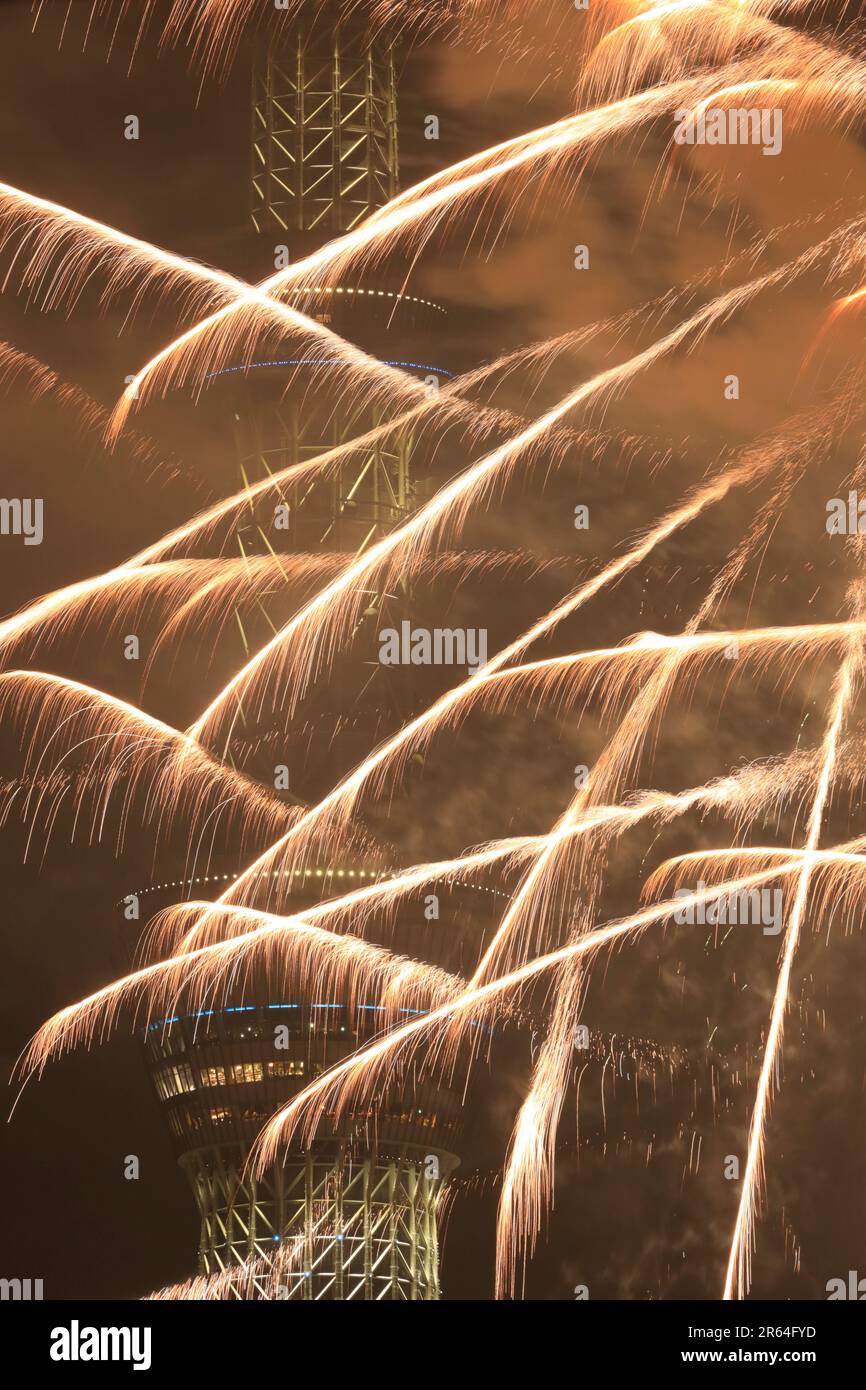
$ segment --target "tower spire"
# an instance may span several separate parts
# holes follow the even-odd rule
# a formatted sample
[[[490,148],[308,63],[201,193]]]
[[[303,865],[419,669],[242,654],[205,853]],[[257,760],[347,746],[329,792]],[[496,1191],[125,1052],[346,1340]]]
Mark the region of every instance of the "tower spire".
[[[298,24],[290,34],[261,43],[254,58],[252,93],[252,220],[256,231],[316,232],[329,236],[349,230],[393,197],[398,183],[397,100],[393,50],[387,38],[372,38],[359,27],[325,23],[324,28]]]

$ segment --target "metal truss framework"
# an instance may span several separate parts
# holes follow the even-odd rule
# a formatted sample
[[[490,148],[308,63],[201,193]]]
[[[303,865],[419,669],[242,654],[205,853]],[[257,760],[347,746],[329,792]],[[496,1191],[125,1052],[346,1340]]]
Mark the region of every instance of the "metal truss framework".
[[[331,234],[349,230],[395,195],[397,189],[398,163],[396,82],[391,48],[336,29],[329,34],[299,32],[261,52],[254,66],[252,104],[252,219],[257,230],[320,231]]]
[[[334,551],[357,554],[378,541],[405,518],[411,505],[410,464],[413,440],[407,430],[351,453],[324,478],[313,476],[280,492],[288,517],[286,540],[294,551]],[[349,419],[336,406],[325,422],[318,418],[302,403],[289,397],[236,414],[236,443],[243,486],[304,462],[374,428],[380,422],[373,411],[360,419],[356,411]],[[238,533],[242,551],[260,551],[262,542],[269,546],[268,535],[273,535],[274,493],[261,520],[253,506]]]
[[[437,1209],[442,1197],[442,1179],[427,1175],[427,1161],[362,1157],[354,1162],[308,1153],[288,1156],[284,1164],[258,1181],[246,1172],[241,1158],[213,1150],[183,1159],[201,1215],[200,1272],[211,1276],[242,1266],[254,1266],[255,1277],[238,1285],[235,1297],[298,1300],[437,1300],[439,1296]]]

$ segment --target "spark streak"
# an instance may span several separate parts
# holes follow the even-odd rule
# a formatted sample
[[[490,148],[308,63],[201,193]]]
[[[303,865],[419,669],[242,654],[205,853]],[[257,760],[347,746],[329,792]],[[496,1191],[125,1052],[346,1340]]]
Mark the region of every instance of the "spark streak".
[[[837,759],[838,740],[861,670],[863,659],[862,641],[854,641],[839,673],[824,743],[824,757],[811,811],[807,839],[785,936],[780,968],[749,1132],[746,1166],[743,1176],[737,1217],[731,1244],[723,1294],[724,1301],[746,1297],[751,1281],[751,1263],[756,1213],[764,1181],[764,1138],[768,1112],[781,1049],[791,974],[808,897],[810,881]]]

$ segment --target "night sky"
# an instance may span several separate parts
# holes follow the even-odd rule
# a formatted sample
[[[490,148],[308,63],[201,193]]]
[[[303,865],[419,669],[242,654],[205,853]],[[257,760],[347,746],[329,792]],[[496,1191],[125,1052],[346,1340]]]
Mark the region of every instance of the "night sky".
[[[397,245],[378,272],[448,306],[440,328],[412,339],[421,359],[456,373],[550,340],[553,350],[500,376],[478,399],[530,420],[600,370],[627,359],[717,293],[794,258],[862,211],[866,175],[863,142],[818,118],[769,159],[753,148],[676,150],[662,121],[602,146],[585,172],[569,161],[470,206],[417,260]],[[776,975],[779,940],[750,927],[730,934],[666,926],[596,961],[581,1017],[611,1044],[639,1037],[665,1053],[652,1105],[611,1065],[593,1063],[564,1102],[554,1210],[527,1273],[526,1297],[567,1300],[584,1283],[594,1299],[718,1298],[739,1190],[721,1176],[725,1156],[742,1153]],[[823,266],[756,298],[688,353],[676,350],[522,458],[450,545],[497,558],[487,569],[418,582],[413,617],[427,625],[485,627],[497,652],[705,478],[788,422],[813,420],[862,360],[857,315],[826,323],[833,298],[865,282],[856,260],[830,284]],[[104,28],[82,49],[88,3],[75,4],[61,45],[62,4],[49,5],[34,32],[29,0],[0,0],[0,179],[142,239],[255,282],[272,272],[274,236],[254,233],[248,215],[250,47],[219,83],[148,37],[132,61],[123,29],[110,57]],[[45,1279],[45,1298],[134,1299],[194,1273],[197,1217],[127,1019],[110,1042],[52,1065],[26,1088],[3,1138],[2,1275]],[[866,1238],[862,912],[828,897],[808,915],[793,975],[780,1091],[769,1120],[766,1209],[758,1227],[753,1296],[822,1300],[827,1281],[863,1264]],[[54,392],[34,399],[23,376],[0,375],[2,495],[45,498],[45,541],[37,548],[0,536],[4,616],[47,591],[114,566],[236,485],[220,390],[179,391],[133,418],[160,462],[145,466],[128,439],[110,453]],[[112,828],[97,845],[61,811],[49,839],[20,823],[21,722],[0,720],[4,915],[0,1065],[5,1075],[42,1021],[127,970],[137,941],[117,901],[168,872],[148,828],[131,826],[118,853]],[[392,797],[362,807],[366,825],[404,865],[454,855],[493,838],[546,833],[572,799],[576,765],[594,765],[623,711],[591,689],[583,697],[516,700],[437,737]],[[573,110],[577,60],[568,62],[570,4],[528,0],[506,34],[425,36],[399,52],[401,186]],[[674,691],[629,787],[680,791],[761,760],[819,745],[839,648],[703,667]],[[826,499],[845,495],[863,445],[861,410],[854,406],[805,451],[806,465],[712,626],[730,628],[836,621],[845,614],[852,555],[825,533]],[[2,202],[0,337],[110,408],[130,374],[196,317],[162,285],[103,301],[105,278],[96,272],[73,306],[45,307],[20,290],[14,203]],[[733,492],[531,650],[532,658],[613,645],[643,631],[680,632],[780,479]],[[495,1042],[477,1077],[480,1100],[444,1242],[443,1297],[491,1299],[498,1173],[552,1002],[543,983],[525,996],[526,1020]],[[145,689],[122,655],[119,628],[102,620],[57,640],[18,644],[4,664],[73,676],[184,729],[245,658],[236,627],[222,622],[217,643],[200,633],[156,662]],[[284,742],[297,796],[315,802],[381,735],[452,684],[448,670],[427,670],[400,689],[395,709],[331,728],[332,711],[353,708],[376,656],[360,642],[306,699]],[[601,922],[637,910],[643,881],[668,856],[735,842],[731,819],[690,813],[664,826],[652,821],[612,842],[600,899]],[[850,714],[845,775],[824,822],[825,845],[862,834],[862,695]],[[480,446],[456,431],[423,441],[414,468],[426,495],[508,435],[491,425]],[[743,833],[745,844],[803,844],[810,792],[785,803]],[[553,945],[566,941],[577,904],[566,902]],[[141,1180],[123,1180],[123,1157],[140,1156]],[[142,614],[144,642],[156,639],[161,617]],[[440,116],[440,141],[423,140],[427,114]],[[122,138],[127,114],[140,116],[140,140]],[[285,622],[298,595],[282,594],[273,610]],[[248,633],[262,645],[269,628],[252,613]],[[574,269],[575,245],[590,247],[590,269]],[[738,375],[740,399],[725,400],[723,379]],[[574,529],[576,505],[589,507],[589,529]],[[708,1057],[723,1077],[712,1099]],[[515,878],[482,880],[504,892]]]

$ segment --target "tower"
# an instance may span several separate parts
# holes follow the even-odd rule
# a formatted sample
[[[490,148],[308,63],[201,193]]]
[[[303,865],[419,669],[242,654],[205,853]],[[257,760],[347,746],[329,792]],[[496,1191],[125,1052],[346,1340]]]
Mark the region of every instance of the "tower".
[[[178,1160],[192,1188],[200,1216],[199,1267],[203,1275],[217,1275],[236,1266],[252,1267],[256,1280],[254,1295],[295,1299],[433,1300],[439,1297],[437,1213],[443,1182],[458,1162],[444,1144],[453,1141],[458,1116],[447,1113],[452,1098],[431,1087],[401,1108],[377,1115],[374,1145],[360,1116],[352,1116],[305,1150],[294,1149],[262,1179],[244,1167],[252,1144],[268,1118],[310,1079],[374,1036],[376,1013],[369,1005],[366,1026],[347,1025],[345,1006],[281,999],[253,1001],[151,1023],[146,1044],[149,1067],[168,1122]],[[282,1029],[284,1046],[275,1051],[275,1040]]]
[[[397,190],[398,168],[396,83],[393,50],[386,37],[374,39],[356,25],[328,23],[297,24],[288,37],[274,39],[259,47],[254,61],[252,100],[252,220],[256,231],[311,232],[326,236],[349,230],[393,197]]]
[[[294,1142],[280,1163],[259,1179],[246,1164],[252,1145],[269,1118],[314,1078],[378,1035],[383,1006],[363,1000],[305,998],[283,992],[263,971],[230,998],[149,1022],[144,1039],[145,1059],[180,1166],[192,1190],[199,1217],[199,1274],[226,1277],[226,1296],[299,1300],[436,1300],[439,1296],[439,1217],[448,1179],[458,1167],[464,1128],[459,1089],[409,1073],[396,1079],[373,1109],[353,1107],[338,1118],[326,1114],[310,1147]],[[362,886],[376,875],[362,867],[297,870],[285,898],[285,912],[302,915],[306,907],[351,885]],[[443,888],[445,911],[453,921],[468,914],[476,927],[490,915],[484,892],[460,883]],[[438,928],[421,926],[410,908],[411,924],[397,930],[399,941],[423,959],[437,954]],[[138,890],[153,909],[173,901],[173,883]],[[215,880],[226,887],[221,873],[194,880],[186,886],[201,896]],[[459,953],[460,932],[447,938]]]
[[[258,977],[244,992],[208,1010],[152,1023],[145,1042],[146,1059],[180,1164],[193,1190],[200,1218],[199,1270],[209,1276],[245,1266],[253,1272],[243,1296],[301,1299],[436,1299],[439,1295],[438,1215],[446,1180],[458,1165],[460,1105],[448,1088],[412,1077],[374,1113],[350,1113],[321,1128],[311,1148],[296,1139],[280,1164],[260,1180],[246,1166],[250,1148],[266,1121],[313,1078],[376,1035],[381,1007],[367,1002],[283,996],[273,981]],[[252,85],[252,223],[260,237],[272,236],[295,258],[363,220],[396,193],[398,168],[395,67],[388,38],[329,20],[326,6],[311,26],[301,22],[257,50]],[[371,406],[340,406],[339,365],[295,359],[230,363],[208,400],[228,402],[242,483],[252,482],[307,460],[376,426],[379,419]],[[281,494],[291,521],[279,541],[291,551],[361,551],[400,522],[413,506],[412,434],[404,432],[352,455],[327,477]],[[441,374],[411,342],[414,332],[426,333],[444,311],[440,306],[367,278],[361,283],[322,288],[309,312],[373,354],[420,376]],[[367,878],[365,867],[324,865],[279,888],[285,911],[298,912],[334,887],[334,877]],[[237,541],[244,554],[273,548],[266,508],[252,506],[237,530]],[[334,366],[334,400],[309,392],[305,366]],[[369,596],[370,618],[380,617],[386,595]],[[399,309],[399,329],[391,329],[394,308]]]
[[[269,253],[297,260],[330,239],[351,230],[395,195],[399,176],[395,52],[387,31],[338,15],[338,6],[325,4],[272,30],[254,47],[251,114],[251,221],[260,241],[272,238]],[[382,421],[381,411],[371,404],[347,406],[340,375],[345,366],[315,356],[236,363],[217,375],[230,378],[231,415],[241,482],[247,484],[293,467],[375,429]],[[398,524],[412,510],[415,487],[411,469],[412,431],[407,429],[352,455],[324,478],[282,491],[284,541],[293,551],[328,550],[350,553],[367,548]],[[444,306],[395,288],[380,277],[367,275],[358,283],[303,288],[299,307],[373,356],[419,378],[435,389],[450,373],[430,360],[429,341],[445,312]],[[271,496],[251,509],[238,530],[238,543],[244,554],[273,548]],[[310,389],[313,371],[326,371],[335,384],[331,392]]]

